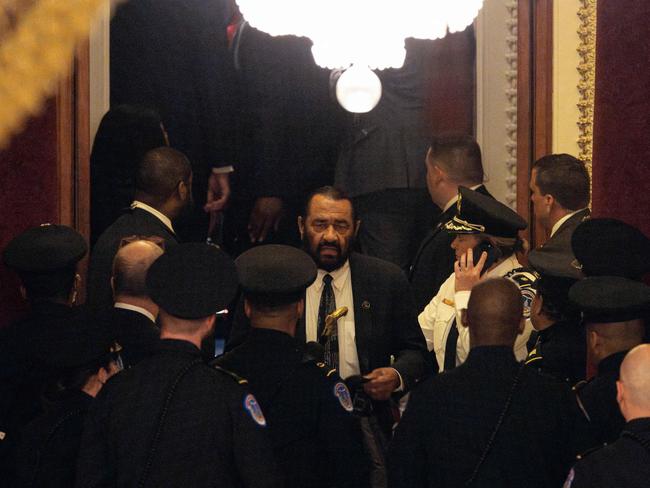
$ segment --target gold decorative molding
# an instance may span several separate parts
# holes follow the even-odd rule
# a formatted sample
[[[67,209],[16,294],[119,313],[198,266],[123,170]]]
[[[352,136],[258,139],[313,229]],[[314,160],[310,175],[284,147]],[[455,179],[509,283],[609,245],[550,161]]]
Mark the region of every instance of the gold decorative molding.
[[[580,0],[581,5],[578,12],[580,23],[578,34],[580,38],[580,43],[578,50],[581,60],[577,69],[580,75],[580,80],[577,87],[580,94],[580,99],[578,103],[579,114],[578,125],[580,134],[577,142],[580,149],[579,158],[585,162],[590,175],[592,171],[593,137],[594,108],[596,53],[596,32],[597,10],[597,0]]]
[[[10,0],[0,12],[0,24],[2,39],[0,46],[0,106],[2,110],[0,117],[0,150],[7,145],[12,135],[21,129],[27,119],[39,111],[47,97],[56,92],[57,80],[66,74],[72,61],[76,44],[87,37],[91,23],[104,0]]]

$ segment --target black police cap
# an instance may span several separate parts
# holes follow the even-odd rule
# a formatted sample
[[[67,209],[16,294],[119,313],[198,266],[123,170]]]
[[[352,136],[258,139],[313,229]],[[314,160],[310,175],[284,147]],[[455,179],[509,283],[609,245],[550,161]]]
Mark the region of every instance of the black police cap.
[[[239,256],[236,260],[237,271],[242,288],[247,294],[264,295],[289,295],[300,292],[313,283],[317,275],[317,268],[312,258],[304,251],[285,245],[264,245],[250,249]]]
[[[607,323],[616,322],[621,322],[645,317],[650,310],[650,287],[640,282],[616,276],[587,277],[571,287],[569,294],[570,301],[582,311],[585,322]]]
[[[37,227],[31,228],[16,236],[6,247],[3,254],[3,258],[6,265],[15,270],[21,272],[40,273],[64,269],[77,263],[86,253],[88,248],[84,239],[78,232],[67,226],[52,224],[44,224]]]
[[[48,322],[48,327],[35,338],[36,344],[34,349],[36,358],[43,364],[60,370],[80,368],[108,358],[109,353],[113,350],[114,342],[109,330],[109,325],[105,320],[101,320],[92,316],[82,309],[77,309],[72,317],[67,316]]]
[[[650,239],[638,229],[619,220],[608,218],[594,218],[582,222],[573,232],[571,245],[578,264],[585,276],[619,276],[634,279],[638,279],[650,270]]]
[[[443,225],[446,231],[453,234],[470,234],[485,233],[496,237],[515,238],[520,230],[526,229],[527,225],[526,221],[510,208],[493,198],[464,187],[459,187],[459,193],[454,217]]]
[[[179,318],[192,319],[206,317],[225,308],[234,298],[238,286],[235,266],[233,260],[216,246],[202,243],[187,243],[175,246],[157,259],[151,266],[147,274],[146,283],[152,300],[168,313]]]
[[[543,247],[531,251],[528,256],[528,262],[541,276],[551,276],[556,278],[571,279],[575,281],[583,278],[581,271],[574,266],[575,257],[569,249],[553,249],[549,250]]]
[[[553,251],[547,251],[542,247],[531,252],[528,257],[529,264],[540,276],[536,283],[538,293],[547,301],[554,305],[566,313],[576,314],[575,308],[570,302],[568,296],[570,289],[582,276],[579,270],[572,266],[574,259],[573,255],[567,250]]]

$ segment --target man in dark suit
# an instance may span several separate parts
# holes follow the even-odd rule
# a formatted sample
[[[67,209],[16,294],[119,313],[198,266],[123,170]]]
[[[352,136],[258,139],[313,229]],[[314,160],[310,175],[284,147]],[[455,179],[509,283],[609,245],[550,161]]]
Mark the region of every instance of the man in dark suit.
[[[339,143],[341,108],[328,92],[329,71],[316,65],[311,52],[312,42],[306,38],[291,36],[275,37],[251,27],[246,21],[238,27],[232,46],[242,99],[238,120],[237,169],[232,175],[232,203],[226,211],[224,226],[224,245],[232,255],[237,255],[259,242],[300,245],[300,238],[295,223],[307,196],[311,191],[332,181]]]
[[[375,400],[387,400],[394,391],[408,391],[432,372],[425,341],[418,323],[408,282],[400,269],[391,263],[350,251],[360,222],[356,220],[352,201],[341,191],[330,186],[318,189],[308,198],[304,216],[299,218],[299,227],[305,248],[318,265],[318,278],[306,291],[305,313],[296,330],[296,337],[302,341],[316,341],[320,340],[323,324],[318,324],[325,286],[324,277],[329,274],[329,293],[334,296],[336,308],[347,307],[347,314],[338,320],[338,331],[336,341],[328,340],[334,356],[332,366],[338,369],[342,378],[363,373],[370,381],[364,384],[364,390]],[[238,344],[250,328],[246,320],[236,320],[230,345]]]
[[[589,175],[583,162],[568,154],[553,154],[542,157],[533,164],[530,182],[531,197],[537,222],[541,224],[549,239],[540,248],[545,254],[545,260],[557,262],[565,269],[569,269],[574,258],[571,248],[571,238],[574,231],[581,222],[589,218],[590,182]]]
[[[416,311],[421,311],[437,293],[441,285],[452,273],[456,255],[451,247],[454,236],[444,231],[441,226],[453,218],[457,199],[459,186],[464,186],[486,195],[490,195],[483,183],[484,176],[480,146],[471,136],[451,135],[433,138],[426,156],[426,180],[431,200],[443,211],[434,228],[430,230],[422,242],[411,264],[409,276],[415,299]]]
[[[163,250],[155,243],[145,240],[136,240],[120,248],[115,257],[113,264],[113,271],[111,281],[115,303],[108,315],[107,319],[113,335],[122,348],[121,354],[125,368],[131,367],[150,354],[158,345],[160,332],[155,323],[158,312],[158,307],[149,296],[145,281],[147,272],[152,263],[163,254]]]
[[[376,107],[366,114],[348,114],[348,126],[336,167],[334,185],[352,196],[356,212],[363,225],[359,232],[358,242],[361,253],[393,262],[403,269],[407,268],[425,232],[438,213],[428,198],[425,187],[425,171],[422,162],[425,157],[432,130],[427,105],[430,87],[432,50],[436,45],[429,41],[410,39],[406,41],[406,58],[402,68],[377,71],[382,84],[382,96]]]
[[[233,14],[232,2],[228,0],[132,0],[118,5],[111,21],[110,45],[111,105],[132,104],[149,106],[158,110],[168,133],[170,145],[187,155],[192,164],[194,175],[193,195],[197,205],[184,221],[179,233],[184,239],[205,240],[207,233],[207,211],[217,212],[223,209],[230,195],[229,178],[234,158],[234,134],[238,101],[232,58],[228,50],[227,27]]]
[[[163,240],[167,249],[178,243],[172,221],[192,205],[192,173],[189,161],[182,153],[171,148],[161,147],[148,152],[139,165],[136,176],[136,190],[135,199],[127,213],[123,215],[104,231],[98,240],[92,252],[89,268],[88,281],[88,305],[93,312],[104,313],[112,308],[113,300],[110,282],[113,260],[123,238],[134,236],[148,237],[157,236]]]
[[[490,487],[503,486],[558,487],[565,477],[572,458],[568,443],[576,415],[570,389],[565,385],[541,374],[516,361],[512,351],[515,337],[523,331],[521,292],[513,282],[505,278],[491,278],[474,287],[463,317],[463,325],[469,328],[471,348],[467,361],[454,369],[433,377],[414,391],[401,422],[398,426],[389,454],[389,487],[394,488],[407,488],[478,486]]]

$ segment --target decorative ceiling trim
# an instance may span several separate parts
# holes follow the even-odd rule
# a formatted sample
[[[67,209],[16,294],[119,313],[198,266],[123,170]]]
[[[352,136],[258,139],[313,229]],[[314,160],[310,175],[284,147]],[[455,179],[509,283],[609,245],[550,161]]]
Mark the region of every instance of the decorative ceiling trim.
[[[593,142],[594,102],[595,88],[596,42],[597,0],[580,0],[581,5],[578,12],[580,20],[580,25],[578,32],[580,43],[578,50],[581,60],[577,69],[580,75],[580,80],[578,84],[578,90],[580,94],[580,99],[577,105],[580,113],[578,121],[579,133],[578,144],[580,149],[579,158],[584,161],[591,177],[592,167]]]
[[[509,0],[506,5],[509,15],[507,20],[506,51],[506,58],[508,66],[506,70],[505,75],[507,82],[506,94],[507,100],[506,112],[508,120],[506,126],[507,139],[506,140],[506,148],[508,156],[506,160],[506,164],[508,172],[506,202],[512,209],[516,208],[517,200],[517,83],[518,71],[517,62],[518,58],[517,43],[518,36],[517,32],[518,24],[518,0]]]

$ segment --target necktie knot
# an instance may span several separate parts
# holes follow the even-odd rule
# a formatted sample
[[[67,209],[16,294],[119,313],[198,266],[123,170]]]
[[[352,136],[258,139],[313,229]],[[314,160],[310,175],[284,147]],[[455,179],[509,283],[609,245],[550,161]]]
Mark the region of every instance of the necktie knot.
[[[327,286],[331,285],[332,280],[333,282],[333,277],[329,274],[325,274],[323,277],[323,283]]]

